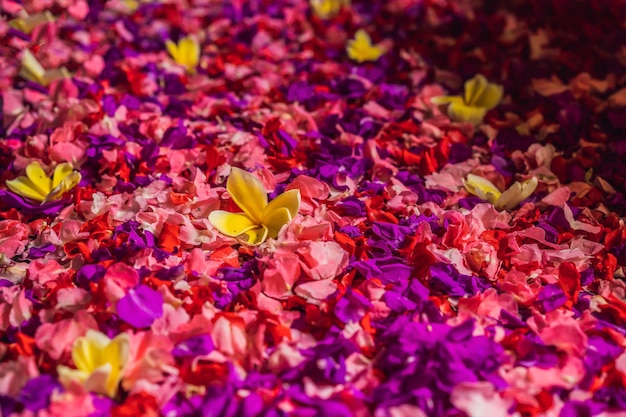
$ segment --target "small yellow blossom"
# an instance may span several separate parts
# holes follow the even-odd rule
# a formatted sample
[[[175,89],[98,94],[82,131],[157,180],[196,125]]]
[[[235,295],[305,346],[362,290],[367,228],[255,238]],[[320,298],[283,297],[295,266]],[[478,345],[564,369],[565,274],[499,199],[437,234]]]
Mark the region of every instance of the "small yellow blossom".
[[[449,104],[447,111],[450,118],[455,121],[471,123],[475,125],[479,125],[488,111],[496,107],[500,102],[503,96],[503,87],[493,83],[489,83],[483,75],[479,74],[466,82],[464,86],[464,96],[443,96],[433,97],[431,100],[433,104]]]
[[[128,335],[123,333],[111,339],[101,332],[93,330],[88,330],[85,336],[77,339],[72,347],[72,359],[76,368],[74,369],[61,365],[57,366],[60,382],[67,387],[79,382],[87,391],[113,397],[117,394],[118,386],[129,358],[129,347],[130,343]]]
[[[355,34],[355,38],[347,41],[347,51],[349,58],[360,63],[368,61],[377,61],[384,52],[384,48],[378,45],[373,45],[369,35],[364,29],[359,29]]]
[[[244,213],[233,213],[221,210],[213,211],[209,216],[209,220],[215,228],[225,235],[232,237],[238,237],[247,244],[256,245],[263,243],[268,237],[276,238],[281,228],[295,217],[299,209],[300,203],[300,190],[291,190],[284,192],[268,203],[267,193],[261,181],[253,175],[238,168],[232,168],[226,187],[231,198]]]
[[[166,40],[166,48],[168,52],[172,57],[176,63],[186,68],[188,72],[194,72],[198,64],[200,56],[200,45],[193,37],[184,37],[176,44],[170,40]]]
[[[43,86],[48,86],[53,81],[71,76],[65,67],[49,70],[45,70],[32,53],[27,49],[22,53],[22,57],[20,75],[27,80],[35,82]]]
[[[337,15],[341,11],[342,7],[351,5],[349,0],[310,0],[310,5],[314,15],[321,19],[329,19]]]
[[[482,199],[491,203],[499,210],[511,210],[518,206],[521,202],[530,196],[536,190],[538,183],[538,179],[534,177],[521,183],[516,181],[510,188],[502,193],[495,185],[485,178],[468,173],[467,179],[463,179],[463,185],[468,192]]]
[[[44,11],[44,12],[31,15],[24,17],[17,18],[8,22],[10,26],[27,34],[30,34],[34,28],[42,24],[47,22],[51,22],[55,20],[54,16],[48,11]]]
[[[6,181],[7,187],[13,192],[21,196],[45,203],[48,202],[58,200],[62,197],[64,193],[75,187],[81,181],[81,174],[73,169],[69,163],[64,163],[57,165],[51,179],[46,173],[38,162],[34,161],[26,167],[26,176],[21,176],[13,180]]]

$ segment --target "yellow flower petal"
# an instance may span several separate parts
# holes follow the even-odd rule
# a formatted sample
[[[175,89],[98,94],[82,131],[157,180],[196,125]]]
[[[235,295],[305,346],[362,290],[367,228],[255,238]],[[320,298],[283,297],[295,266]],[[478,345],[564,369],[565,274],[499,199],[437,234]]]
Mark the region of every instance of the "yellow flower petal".
[[[355,39],[347,41],[347,51],[349,58],[360,63],[367,61],[376,61],[384,52],[382,48],[372,44],[369,34],[364,29],[359,29],[355,34]]]
[[[54,201],[59,199],[67,192],[79,184],[82,178],[81,174],[75,171],[73,171],[62,180],[59,185],[54,188],[46,197],[45,202]]]
[[[32,162],[25,168],[26,175],[31,181],[38,191],[44,195],[47,195],[51,191],[52,187],[52,182],[46,173],[38,162]]]
[[[68,163],[64,163],[57,165],[54,171],[52,182],[52,188],[57,187],[61,182],[63,180],[70,175],[73,171],[73,167]]]
[[[485,108],[468,106],[461,102],[453,101],[449,106],[447,110],[449,118],[453,120],[460,122],[466,122],[470,123],[474,125],[478,125],[482,122],[485,115],[487,111]]]
[[[332,17],[336,15],[340,12],[342,7],[350,4],[349,0],[310,0],[310,4],[313,12],[316,16],[322,19],[327,19]]]
[[[173,42],[174,41],[168,40],[165,42],[166,49],[170,55],[174,60],[177,64],[180,60],[179,51],[178,45]]]
[[[262,224],[263,210],[268,203],[267,193],[263,185],[259,179],[252,174],[238,168],[233,167],[229,176],[226,187],[233,201],[257,224]]]
[[[267,226],[261,225],[263,226],[256,227],[248,230],[244,233],[237,237],[246,243],[250,245],[258,245],[262,243],[267,239],[269,232]]]
[[[114,396],[122,376],[123,371],[129,358],[129,349],[130,343],[128,335],[123,333],[114,338],[108,346],[103,350],[103,357],[106,364],[110,365],[110,374],[106,386],[107,393],[112,396]]]
[[[64,384],[69,384],[73,379],[83,384],[86,390],[115,397],[116,392],[129,356],[129,336],[124,333],[117,336],[112,340],[102,333],[94,330],[88,330],[85,336],[77,339],[72,347],[72,359],[77,369],[75,371],[65,367],[59,366],[58,371]]]
[[[6,181],[6,184],[9,189],[16,194],[28,198],[38,201],[44,201],[46,197],[46,194],[42,194],[38,189],[32,182],[31,180],[23,176],[21,176],[13,180]]]
[[[481,198],[482,199],[490,202],[493,204],[501,197],[501,193],[495,185],[488,180],[482,177],[471,174],[468,174],[467,179],[463,179],[463,184],[466,190],[470,193]]]
[[[187,37],[180,40],[178,46],[180,64],[186,67],[190,70],[193,70],[198,64],[200,53],[200,46],[196,40],[190,37]]]
[[[291,217],[290,220],[297,215],[300,206],[301,198],[300,191],[296,189],[292,189],[294,190],[289,190],[281,194],[274,199],[265,207],[263,217],[263,222],[265,225],[267,216],[278,208],[283,207],[287,209]]]
[[[22,62],[21,60],[22,67],[20,73],[21,76],[29,80],[43,85],[44,80],[45,70],[39,62],[31,52],[26,48],[22,54]]]
[[[266,214],[263,225],[266,226],[268,230],[268,237],[273,238],[277,237],[282,227],[290,221],[291,221],[293,217],[290,212],[286,207],[279,207],[274,210]]]
[[[112,378],[112,365],[107,363],[93,371],[83,383],[84,389],[87,391],[109,396],[111,398],[116,395],[119,381]]]
[[[57,372],[59,376],[60,381],[63,385],[68,386],[70,385],[72,381],[76,381],[82,384],[89,378],[90,374],[84,372],[79,370],[70,368],[66,366],[60,365],[57,368]]]
[[[74,343],[71,354],[74,364],[78,370],[85,372],[90,372],[95,369],[100,361],[98,354],[98,349],[85,337],[79,337]]]
[[[482,74],[478,74],[471,79],[466,81],[464,85],[464,101],[466,105],[471,106],[477,106],[476,101],[481,95],[488,84],[487,80]]]
[[[34,28],[41,24],[54,21],[54,16],[48,11],[36,14],[23,18],[12,19],[9,23],[10,26],[23,32],[27,34],[30,34]]]
[[[499,104],[502,99],[503,95],[503,87],[497,84],[489,83],[484,89],[480,95],[476,98],[475,103],[476,106],[484,108],[490,110],[494,108]]]
[[[516,181],[511,187],[501,194],[495,203],[494,206],[499,209],[512,210],[531,195],[534,192],[538,185],[538,179],[534,177],[521,183]]]
[[[217,210],[209,213],[209,220],[213,226],[226,236],[235,237],[240,235],[258,226],[259,225],[246,214],[242,213],[233,213],[221,210]]]

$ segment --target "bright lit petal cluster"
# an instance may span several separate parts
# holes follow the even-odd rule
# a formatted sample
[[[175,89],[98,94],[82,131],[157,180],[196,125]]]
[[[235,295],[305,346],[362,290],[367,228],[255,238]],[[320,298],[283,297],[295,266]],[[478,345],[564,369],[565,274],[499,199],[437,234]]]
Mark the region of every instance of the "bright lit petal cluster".
[[[209,216],[210,222],[223,234],[232,237],[237,237],[248,244],[255,245],[263,243],[268,237],[276,238],[282,227],[294,218],[298,212],[300,205],[300,190],[290,190],[283,193],[268,203],[267,193],[261,181],[253,175],[238,168],[233,168],[227,182],[227,190],[235,204],[242,209],[243,213],[233,213],[221,210],[213,211]]]
[[[349,0],[310,0],[310,5],[314,15],[321,19],[327,19],[331,18],[337,15],[341,11],[342,7],[351,5]]]
[[[435,104],[449,104],[447,111],[450,118],[455,121],[468,122],[475,125],[479,125],[488,111],[496,107],[500,102],[503,96],[503,87],[493,83],[489,83],[483,75],[479,74],[466,82],[464,86],[464,96],[442,96],[434,97],[430,100]]]
[[[372,44],[372,41],[368,33],[364,29],[359,29],[355,34],[355,38],[347,41],[347,52],[350,59],[360,63],[369,61],[372,62],[376,61],[382,56],[385,51],[381,46]]]
[[[500,192],[496,186],[488,180],[482,177],[470,174],[463,181],[463,185],[468,192],[480,198],[493,204],[497,209],[512,210],[533,193],[537,187],[538,181],[536,177],[530,179],[522,182],[516,182],[504,192]]]
[[[194,72],[198,64],[200,56],[200,46],[197,40],[191,37],[184,37],[179,40],[177,44],[170,40],[166,40],[166,49],[176,63],[186,68],[188,72]]]
[[[13,192],[21,196],[44,203],[58,200],[68,191],[78,185],[81,179],[81,174],[73,169],[69,163],[64,163],[57,165],[51,179],[46,173],[38,162],[34,161],[26,167],[26,176],[21,176],[13,180],[6,181],[7,187]]]
[[[57,369],[61,383],[67,386],[78,382],[87,391],[114,397],[117,393],[118,387],[129,358],[129,347],[130,343],[128,335],[123,333],[111,339],[99,331],[89,330],[84,337],[77,338],[72,349],[72,359],[76,369],[60,365]]]

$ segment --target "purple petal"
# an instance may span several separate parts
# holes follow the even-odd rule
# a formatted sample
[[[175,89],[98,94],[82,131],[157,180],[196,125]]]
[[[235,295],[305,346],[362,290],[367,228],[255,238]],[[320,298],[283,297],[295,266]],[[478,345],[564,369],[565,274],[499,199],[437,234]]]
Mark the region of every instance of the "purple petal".
[[[116,307],[119,317],[127,323],[137,328],[143,328],[150,327],[154,321],[163,315],[163,298],[160,293],[144,285],[140,285],[135,288],[130,290],[123,298],[119,300]]]

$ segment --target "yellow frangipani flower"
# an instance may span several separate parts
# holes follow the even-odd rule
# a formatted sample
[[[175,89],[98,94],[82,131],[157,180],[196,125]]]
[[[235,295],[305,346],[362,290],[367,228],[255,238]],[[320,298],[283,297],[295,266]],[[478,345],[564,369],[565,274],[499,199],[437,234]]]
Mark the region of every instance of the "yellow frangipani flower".
[[[55,20],[54,16],[48,11],[43,11],[45,12],[35,14],[25,17],[17,18],[8,22],[10,26],[27,34],[31,33],[33,29],[41,24],[48,22],[51,22]]]
[[[496,107],[500,102],[503,96],[503,87],[493,83],[489,83],[483,75],[479,74],[464,83],[464,96],[443,96],[433,97],[430,101],[434,104],[449,104],[447,112],[449,117],[455,121],[468,122],[478,126],[482,122],[484,117],[488,111]]]
[[[341,11],[342,7],[351,5],[349,0],[310,0],[310,5],[314,15],[321,19],[328,19],[333,17]]]
[[[13,192],[21,196],[45,203],[51,201],[59,200],[63,194],[78,185],[82,177],[80,173],[73,170],[72,166],[68,163],[64,163],[57,165],[51,179],[46,173],[38,162],[34,161],[26,167],[26,176],[21,176],[13,180],[6,181],[7,187]]]
[[[48,86],[53,81],[71,76],[65,67],[48,70],[45,70],[33,54],[27,48],[22,54],[20,75],[27,80],[35,82],[43,86]]]
[[[57,367],[60,382],[66,387],[78,382],[88,391],[113,397],[117,394],[118,386],[129,358],[129,350],[130,340],[127,334],[123,333],[111,339],[101,332],[93,330],[88,330],[85,336],[77,339],[72,347],[72,359],[76,368],[74,369],[61,365]]]
[[[193,37],[184,37],[179,40],[178,44],[176,44],[170,40],[166,40],[166,48],[168,52],[172,57],[176,63],[186,68],[188,72],[194,72],[198,64],[200,55],[200,45]]]
[[[496,186],[488,180],[482,177],[471,174],[468,174],[467,179],[463,179],[463,185],[468,192],[482,199],[491,203],[499,210],[512,210],[533,193],[537,187],[539,181],[534,177],[521,183],[516,181],[510,188],[501,193]]]
[[[373,45],[369,35],[364,29],[359,29],[355,34],[354,39],[348,40],[346,48],[349,58],[360,63],[368,61],[377,61],[384,52],[385,52],[383,48],[377,45]]]
[[[261,181],[253,175],[239,168],[232,168],[226,187],[231,198],[244,213],[233,213],[221,210],[213,211],[209,216],[209,221],[223,234],[232,237],[238,237],[247,244],[256,245],[263,243],[268,237],[276,238],[281,228],[295,217],[299,209],[300,203],[300,190],[290,190],[283,193],[268,203],[267,193]]]

